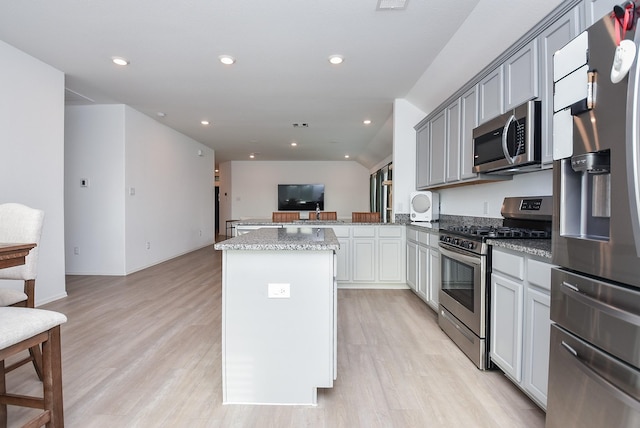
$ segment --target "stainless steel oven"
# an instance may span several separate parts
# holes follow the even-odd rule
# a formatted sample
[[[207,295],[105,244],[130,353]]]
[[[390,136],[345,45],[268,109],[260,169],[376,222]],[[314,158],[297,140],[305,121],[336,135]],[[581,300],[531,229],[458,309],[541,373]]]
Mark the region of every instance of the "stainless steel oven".
[[[440,235],[441,277],[438,314],[440,327],[481,370],[490,366],[487,346],[490,333],[488,328],[489,310],[489,288],[491,268],[490,257],[490,247],[486,242],[486,238],[501,239],[550,239],[551,229],[552,199],[549,195],[535,197],[505,197],[501,211],[504,219],[475,219],[471,221],[487,221],[492,224],[478,224],[466,225],[441,223]]]

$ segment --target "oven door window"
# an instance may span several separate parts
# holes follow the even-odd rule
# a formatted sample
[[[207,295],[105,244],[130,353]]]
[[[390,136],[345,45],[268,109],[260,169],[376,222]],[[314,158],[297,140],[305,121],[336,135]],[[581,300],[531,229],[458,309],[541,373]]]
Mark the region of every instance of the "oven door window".
[[[441,283],[442,291],[446,293],[465,307],[471,312],[474,312],[474,290],[476,270],[474,265],[470,265],[444,255],[441,256]]]

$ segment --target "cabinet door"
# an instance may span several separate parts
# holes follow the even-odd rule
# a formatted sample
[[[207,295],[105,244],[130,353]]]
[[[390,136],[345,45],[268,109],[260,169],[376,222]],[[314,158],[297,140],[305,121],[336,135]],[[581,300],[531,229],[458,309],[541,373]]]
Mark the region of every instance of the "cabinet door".
[[[446,172],[446,183],[460,181],[460,138],[461,134],[460,129],[460,113],[461,115],[459,98],[446,108],[446,122],[447,126],[446,145],[446,162],[447,167]]]
[[[525,390],[535,397],[541,406],[546,410],[550,343],[550,298],[548,294],[530,287],[526,291],[526,323],[524,335],[525,374],[524,385]]]
[[[430,248],[429,253],[430,262],[429,277],[427,293],[427,302],[434,310],[438,311],[439,300],[438,296],[440,288],[440,253],[438,249]]]
[[[352,239],[353,251],[353,281],[371,282],[375,281],[375,239],[359,239]]]
[[[342,239],[338,239],[340,247],[336,252],[336,280],[342,282],[346,282],[350,281],[350,239]]]
[[[423,189],[429,186],[429,162],[430,158],[429,154],[430,130],[428,124],[418,130],[416,136],[416,189]]]
[[[473,137],[472,133],[474,128],[478,125],[478,108],[477,85],[460,97],[461,109],[460,140],[460,176],[462,180],[477,177],[477,173],[473,173],[473,160],[474,156],[473,141]]]
[[[412,290],[417,291],[418,273],[418,263],[417,244],[414,242],[407,241],[407,265],[406,280],[407,284]]]
[[[563,16],[542,32],[538,38],[539,43],[541,84],[541,119],[542,145],[541,156],[542,164],[551,166],[553,161],[553,89],[553,57],[554,53],[575,37],[579,33],[580,15],[580,7],[576,7]]]
[[[446,144],[446,108],[430,121],[430,140],[429,173],[429,185],[443,184],[445,181],[445,161],[446,154],[445,150]]]
[[[478,86],[479,94],[479,123],[483,123],[498,116],[504,112],[503,98],[503,67],[499,66],[496,70],[493,71],[479,82]]]
[[[609,14],[613,11],[613,6],[624,3],[624,1],[620,0],[585,0],[586,14],[586,27],[588,27],[605,16]]]
[[[418,251],[418,272],[419,270],[418,278],[417,293],[421,297],[426,301],[428,300],[427,293],[430,268],[429,263],[429,251],[427,247],[423,246],[418,246],[417,253]]]
[[[505,85],[505,112],[527,101],[538,97],[539,91],[538,45],[535,39],[529,43],[505,61],[504,65]]]
[[[401,239],[379,239],[378,257],[379,275],[378,280],[382,282],[404,282],[404,277],[403,273],[405,269],[404,262],[404,253],[403,249],[404,245]]]
[[[491,276],[491,305],[490,356],[492,361],[497,365],[508,375],[517,382],[521,383],[522,363],[522,336],[523,328],[522,324],[523,316],[523,284],[512,280],[494,272]]]

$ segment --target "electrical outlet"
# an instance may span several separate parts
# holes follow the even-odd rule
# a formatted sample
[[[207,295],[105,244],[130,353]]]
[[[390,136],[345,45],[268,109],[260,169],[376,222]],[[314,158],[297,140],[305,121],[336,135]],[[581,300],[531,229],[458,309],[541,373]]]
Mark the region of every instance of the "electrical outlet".
[[[290,298],[290,283],[268,283],[268,298]]]
[[[489,210],[489,204],[488,202],[484,202],[483,205],[483,214],[488,214]]]
[[[79,247],[74,247],[73,249],[74,255],[79,255]]]
[[[146,249],[150,249],[151,247],[151,245],[149,241],[147,241],[146,244]]]

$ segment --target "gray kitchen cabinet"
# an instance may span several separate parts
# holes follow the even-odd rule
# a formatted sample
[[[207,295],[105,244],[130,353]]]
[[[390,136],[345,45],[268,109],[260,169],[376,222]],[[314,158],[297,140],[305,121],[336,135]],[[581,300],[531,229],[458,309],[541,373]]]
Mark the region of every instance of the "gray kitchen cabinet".
[[[541,89],[541,122],[542,142],[541,159],[543,166],[551,167],[553,160],[553,94],[554,89],[553,85],[553,57],[554,53],[579,34],[581,26],[581,14],[584,6],[580,4],[561,17],[542,32],[538,37],[540,61]]]
[[[405,282],[405,261],[404,246],[405,238],[404,234],[405,226],[384,226],[377,229],[377,245],[378,261],[376,265],[378,269],[377,276],[377,282],[390,283]]]
[[[417,250],[418,246],[415,241],[410,241],[409,232],[407,236],[406,249],[407,264],[406,281],[408,286],[415,292],[417,288],[418,274],[418,255]]]
[[[459,181],[461,177],[460,168],[461,158],[460,160],[461,148],[461,104],[460,99],[457,99],[446,108],[446,131],[445,146],[446,168],[446,182],[454,182]]]
[[[375,227],[371,226],[355,226],[352,231],[352,249],[353,263],[352,280],[356,282],[375,282],[376,243],[375,236]]]
[[[479,175],[473,171],[473,154],[474,152],[472,131],[478,124],[478,107],[477,84],[469,90],[461,96],[460,101],[461,118],[460,125],[460,179],[465,180],[474,178]]]
[[[349,281],[351,276],[350,271],[351,264],[350,262],[351,258],[350,254],[351,246],[351,239],[350,237],[351,227],[345,226],[334,226],[332,228],[339,242],[340,248],[336,252],[336,281]]]
[[[429,251],[428,247],[422,245],[418,245],[417,249],[418,255],[418,282],[416,290],[417,294],[426,302],[428,303],[428,293],[430,273],[430,264]]]
[[[478,83],[479,101],[479,124],[483,123],[503,113],[504,109],[504,97],[503,92],[504,84],[503,67],[501,65],[487,75]]]
[[[606,15],[611,13],[614,6],[624,3],[622,0],[584,0],[586,15],[586,28],[590,26],[594,23],[599,20]]]
[[[429,274],[429,278],[427,290],[427,304],[437,311],[439,306],[440,274],[440,253],[437,245],[438,239],[438,235],[431,235],[431,246],[429,249],[429,268],[430,266]]]
[[[491,360],[502,369],[505,374],[517,383],[521,383],[522,359],[522,341],[523,305],[523,284],[497,272],[491,274],[491,337],[490,350]]]
[[[440,285],[440,266],[438,246],[438,228],[431,229],[418,226],[408,226],[407,231],[407,283],[412,290],[417,295],[435,311],[438,309],[438,292]]]
[[[510,379],[542,408],[546,410],[550,333],[550,286],[552,265],[531,255],[494,247],[492,253],[490,336],[490,358]]]
[[[429,186],[432,186],[445,183],[446,148],[447,122],[446,124],[447,110],[445,109],[439,113],[430,121],[429,130],[429,159],[428,163],[429,169]]]
[[[504,71],[504,93],[505,97],[504,104],[504,111],[508,111],[523,103],[539,96],[539,80],[538,53],[538,41],[534,39],[505,61],[503,65]]]
[[[427,188],[429,184],[430,156],[429,152],[430,134],[429,124],[427,121],[421,128],[417,129],[416,136],[416,189],[422,189]]]

